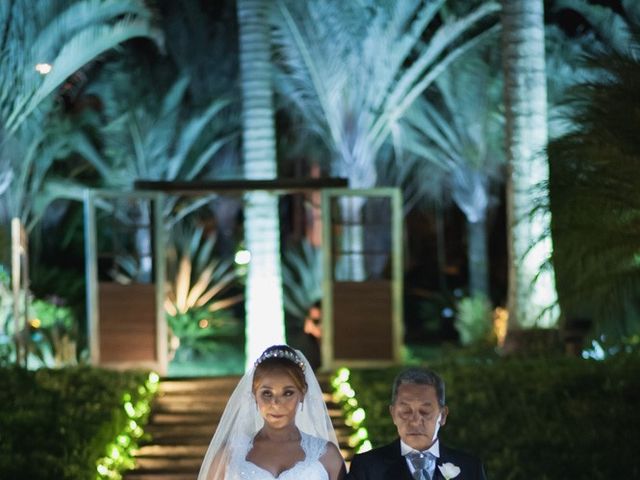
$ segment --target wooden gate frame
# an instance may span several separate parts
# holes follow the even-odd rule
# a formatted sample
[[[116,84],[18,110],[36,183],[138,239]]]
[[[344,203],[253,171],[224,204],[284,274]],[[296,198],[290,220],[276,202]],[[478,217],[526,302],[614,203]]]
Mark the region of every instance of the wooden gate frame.
[[[151,232],[153,240],[153,263],[155,290],[156,318],[156,362],[137,363],[107,366],[128,368],[135,367],[150,368],[162,375],[166,375],[168,366],[167,324],[164,313],[165,283],[165,242],[162,218],[162,210],[164,195],[158,192],[148,192],[142,191],[128,192],[91,189],[86,189],[84,193],[85,262],[87,306],[87,332],[90,361],[91,365],[101,365],[100,344],[97,245],[96,212],[96,201],[101,198],[108,199],[146,199],[151,201],[153,205],[153,227]]]
[[[382,187],[367,189],[334,188],[321,190],[322,239],[323,283],[322,316],[323,333],[321,339],[322,369],[327,370],[340,366],[355,367],[378,367],[387,366],[401,362],[401,351],[403,340],[403,271],[402,240],[402,196],[399,188],[391,187]],[[394,359],[386,360],[359,360],[335,358],[334,353],[334,327],[333,272],[332,243],[333,239],[331,209],[331,200],[337,197],[368,197],[375,198],[388,197],[391,202],[391,297],[392,301],[391,310],[392,350]]]

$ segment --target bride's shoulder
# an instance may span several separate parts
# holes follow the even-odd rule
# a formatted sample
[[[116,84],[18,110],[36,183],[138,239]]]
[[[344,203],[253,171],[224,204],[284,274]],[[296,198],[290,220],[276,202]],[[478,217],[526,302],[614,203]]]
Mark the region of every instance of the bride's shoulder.
[[[324,451],[319,460],[319,461],[323,466],[327,473],[329,479],[341,479],[345,477],[346,473],[344,460],[340,451],[336,445],[332,442],[323,440],[325,443]]]
[[[300,429],[300,434],[302,438],[302,443],[304,443],[316,445],[324,445],[330,443],[332,443],[324,439],[314,435],[309,434],[301,430]]]
[[[304,444],[310,446],[312,451],[317,452],[317,457],[330,458],[334,457],[338,458],[342,458],[339,450],[335,444],[323,438],[312,435],[306,433],[301,431],[302,439]]]

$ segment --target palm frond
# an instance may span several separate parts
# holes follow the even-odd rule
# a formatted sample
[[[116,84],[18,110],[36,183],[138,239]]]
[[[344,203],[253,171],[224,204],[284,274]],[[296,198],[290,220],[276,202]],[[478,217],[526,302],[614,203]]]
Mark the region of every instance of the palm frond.
[[[375,160],[384,144],[389,140],[396,122],[413,102],[454,59],[481,41],[483,32],[493,33],[491,28],[478,27],[479,23],[495,21],[499,6],[488,2],[461,19],[440,25],[434,25],[443,1],[425,3],[413,0],[360,5],[349,2],[327,1],[295,2],[279,0],[279,16],[275,20],[275,37],[282,73],[279,77],[285,84],[280,88],[300,110],[310,129],[319,134],[330,148],[333,156],[332,168],[335,174],[349,177],[352,186],[372,186],[376,182]],[[423,49],[422,37],[432,25],[434,32]]]
[[[153,38],[160,44],[162,37],[159,31],[149,25],[147,21],[124,19],[112,25],[93,25],[79,32],[65,44],[52,62],[52,69],[41,84],[24,104],[24,108],[17,108],[7,120],[6,127],[7,131],[14,132],[19,125],[32,111],[73,73],[102,53],[127,40],[137,37],[144,37]]]
[[[599,71],[608,73],[571,89],[566,111],[571,127],[565,134],[549,143],[550,175],[549,187],[554,249],[553,257],[561,303],[569,316],[588,308],[594,317],[596,332],[637,330],[639,322],[635,305],[640,286],[640,201],[636,193],[640,190],[640,149],[635,131],[640,119],[639,114],[634,107],[640,99],[636,86],[640,80],[640,61],[630,55],[609,54],[593,60]]]
[[[554,4],[554,10],[567,9],[573,10],[583,16],[596,32],[601,41],[607,44],[608,46],[619,54],[627,54],[629,47],[633,44],[634,38],[629,24],[626,19],[611,8],[605,6],[593,4],[585,0],[557,0]],[[635,12],[636,16],[640,10],[636,1],[634,6],[628,9],[630,13]],[[631,3],[627,1],[627,6]],[[640,24],[636,24],[637,29]]]
[[[322,298],[322,263],[320,250],[305,240],[296,247],[287,249],[284,254],[282,267],[283,295],[284,309],[298,319],[304,319],[306,313],[312,305]]]

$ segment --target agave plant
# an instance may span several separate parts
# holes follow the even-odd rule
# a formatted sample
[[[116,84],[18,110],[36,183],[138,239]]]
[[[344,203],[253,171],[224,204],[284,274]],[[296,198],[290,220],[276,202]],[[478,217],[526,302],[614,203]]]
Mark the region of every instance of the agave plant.
[[[226,309],[233,305],[242,299],[242,295],[226,296],[239,279],[235,269],[233,258],[224,259],[214,258],[213,253],[216,238],[206,235],[203,227],[176,227],[173,231],[173,246],[167,251],[167,275],[169,279],[169,286],[165,307],[166,312],[171,315],[183,313],[195,308],[205,308],[211,312]]]
[[[193,348],[201,349],[203,339],[224,335],[238,335],[241,324],[228,309],[243,299],[243,294],[234,293],[234,288],[240,280],[232,258],[222,259],[214,257],[215,238],[207,235],[202,227],[178,226],[173,230],[173,244],[167,253],[167,268],[168,288],[164,306],[173,335],[179,338],[182,344],[186,344]]]

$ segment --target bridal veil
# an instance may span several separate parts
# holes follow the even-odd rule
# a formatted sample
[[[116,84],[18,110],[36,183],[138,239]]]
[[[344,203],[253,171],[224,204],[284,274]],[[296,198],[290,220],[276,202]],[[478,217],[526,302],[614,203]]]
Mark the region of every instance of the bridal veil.
[[[256,434],[263,426],[263,420],[258,410],[252,388],[255,365],[243,375],[229,400],[206,453],[199,472],[198,480],[224,480],[224,474],[234,448],[243,444],[243,439],[253,439]],[[304,371],[307,388],[303,403],[298,409],[295,422],[298,429],[310,435],[324,439],[333,443],[338,447],[337,439],[322,394],[321,388],[309,363],[302,353],[296,350],[298,356],[304,364]]]

